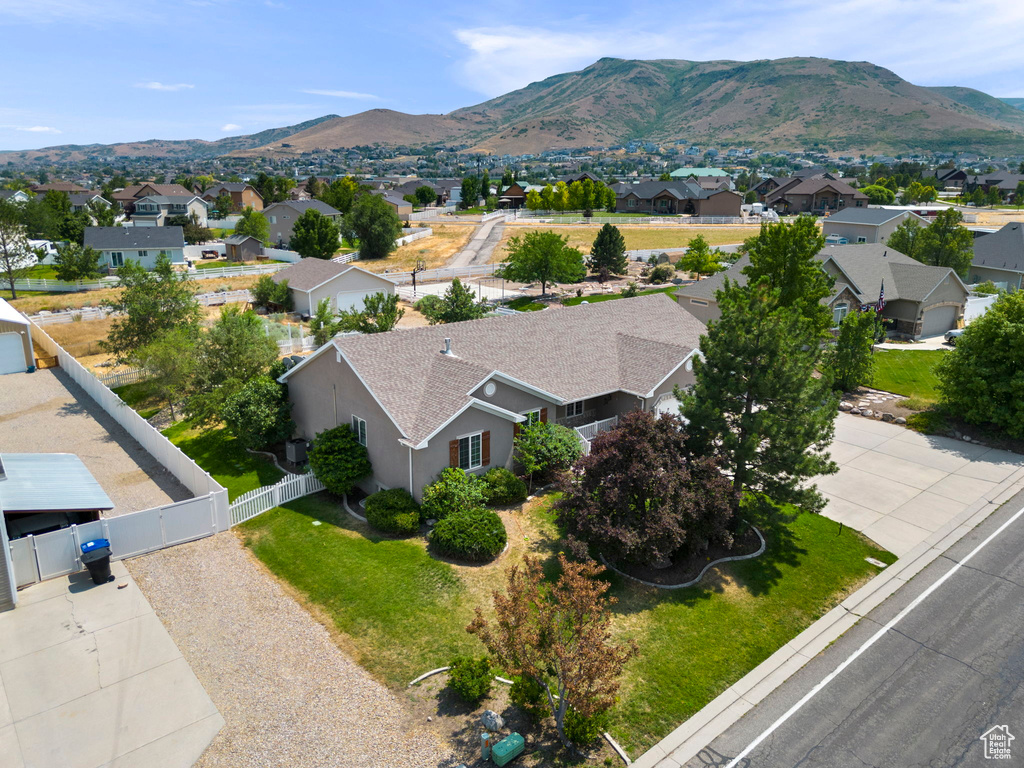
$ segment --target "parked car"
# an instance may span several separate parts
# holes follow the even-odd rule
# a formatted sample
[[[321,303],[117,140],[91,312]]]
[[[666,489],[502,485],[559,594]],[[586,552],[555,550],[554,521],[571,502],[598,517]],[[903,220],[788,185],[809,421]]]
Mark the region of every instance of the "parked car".
[[[953,329],[945,333],[944,338],[945,342],[951,345],[951,346],[955,346],[958,338],[964,333],[964,329]]]

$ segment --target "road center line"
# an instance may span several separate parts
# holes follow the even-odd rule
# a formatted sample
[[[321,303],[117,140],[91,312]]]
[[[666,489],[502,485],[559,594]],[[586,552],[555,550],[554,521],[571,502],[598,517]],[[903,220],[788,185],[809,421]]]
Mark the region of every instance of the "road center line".
[[[725,766],[727,768],[734,768],[747,756],[843,671],[919,605],[979,552],[1024,514],[1024,508],[1022,508],[1003,524],[946,573],[881,628],[831,673],[824,678]]]

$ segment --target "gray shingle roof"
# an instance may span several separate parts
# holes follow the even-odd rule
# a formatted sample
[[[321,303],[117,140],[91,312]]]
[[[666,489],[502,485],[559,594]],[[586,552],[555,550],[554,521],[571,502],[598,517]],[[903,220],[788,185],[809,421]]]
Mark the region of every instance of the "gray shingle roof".
[[[181,226],[161,226],[159,227],[85,227],[84,245],[98,250],[183,248],[185,244]]]
[[[706,327],[667,296],[648,296],[493,318],[375,334],[337,337],[333,342],[413,443],[421,442],[471,400],[468,393],[496,370],[568,402],[620,390],[645,395],[670,374],[697,345]],[[441,354],[445,338],[451,338],[453,357]]]
[[[245,242],[251,239],[261,243],[259,239],[251,235],[240,234],[234,235],[224,238],[223,242],[226,244],[230,244],[237,245]]]
[[[277,283],[287,280],[290,288],[303,291],[308,291],[330,279],[342,274],[349,269],[349,265],[340,264],[329,260],[314,258],[303,258],[296,263],[273,274],[272,279]]]
[[[864,224],[877,226],[906,215],[907,211],[899,211],[880,208],[857,208],[847,208],[830,215],[825,219],[824,224],[835,222],[849,224]]]
[[[1012,222],[1005,225],[998,231],[976,238],[973,245],[974,249],[973,266],[986,267],[1020,272],[1024,272],[1024,224]]]
[[[341,216],[340,212],[320,200],[312,199],[307,200],[300,200],[277,202],[264,209],[263,213],[266,215],[273,212],[273,209],[277,206],[287,207],[301,214],[307,210],[312,208],[327,216]]]

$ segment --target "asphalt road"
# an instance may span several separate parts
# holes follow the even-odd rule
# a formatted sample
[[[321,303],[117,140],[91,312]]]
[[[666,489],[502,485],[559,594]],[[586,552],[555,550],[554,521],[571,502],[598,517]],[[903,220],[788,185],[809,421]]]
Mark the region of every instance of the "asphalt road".
[[[747,768],[859,768],[864,765],[882,768],[1024,765],[1024,515],[1016,519],[813,695],[804,698],[884,627],[1024,507],[1023,492],[1011,500],[746,715],[689,762],[687,766],[727,766],[733,764]],[[1006,726],[1012,737],[1009,758],[987,759],[982,735],[997,726]]]

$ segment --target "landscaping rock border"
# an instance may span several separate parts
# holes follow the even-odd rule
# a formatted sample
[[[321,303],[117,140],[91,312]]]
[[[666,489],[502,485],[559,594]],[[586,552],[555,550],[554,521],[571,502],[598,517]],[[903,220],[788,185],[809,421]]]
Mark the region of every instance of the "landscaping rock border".
[[[681,584],[673,585],[664,585],[646,581],[630,575],[609,564],[602,554],[600,556],[602,563],[611,570],[631,580],[654,588],[670,590],[685,588],[697,585],[711,568],[722,563],[752,559],[763,554],[766,548],[766,543],[762,533],[752,524],[751,528],[759,538],[760,545],[757,551],[747,555],[731,556],[717,559],[705,565],[698,576],[692,580]]]

